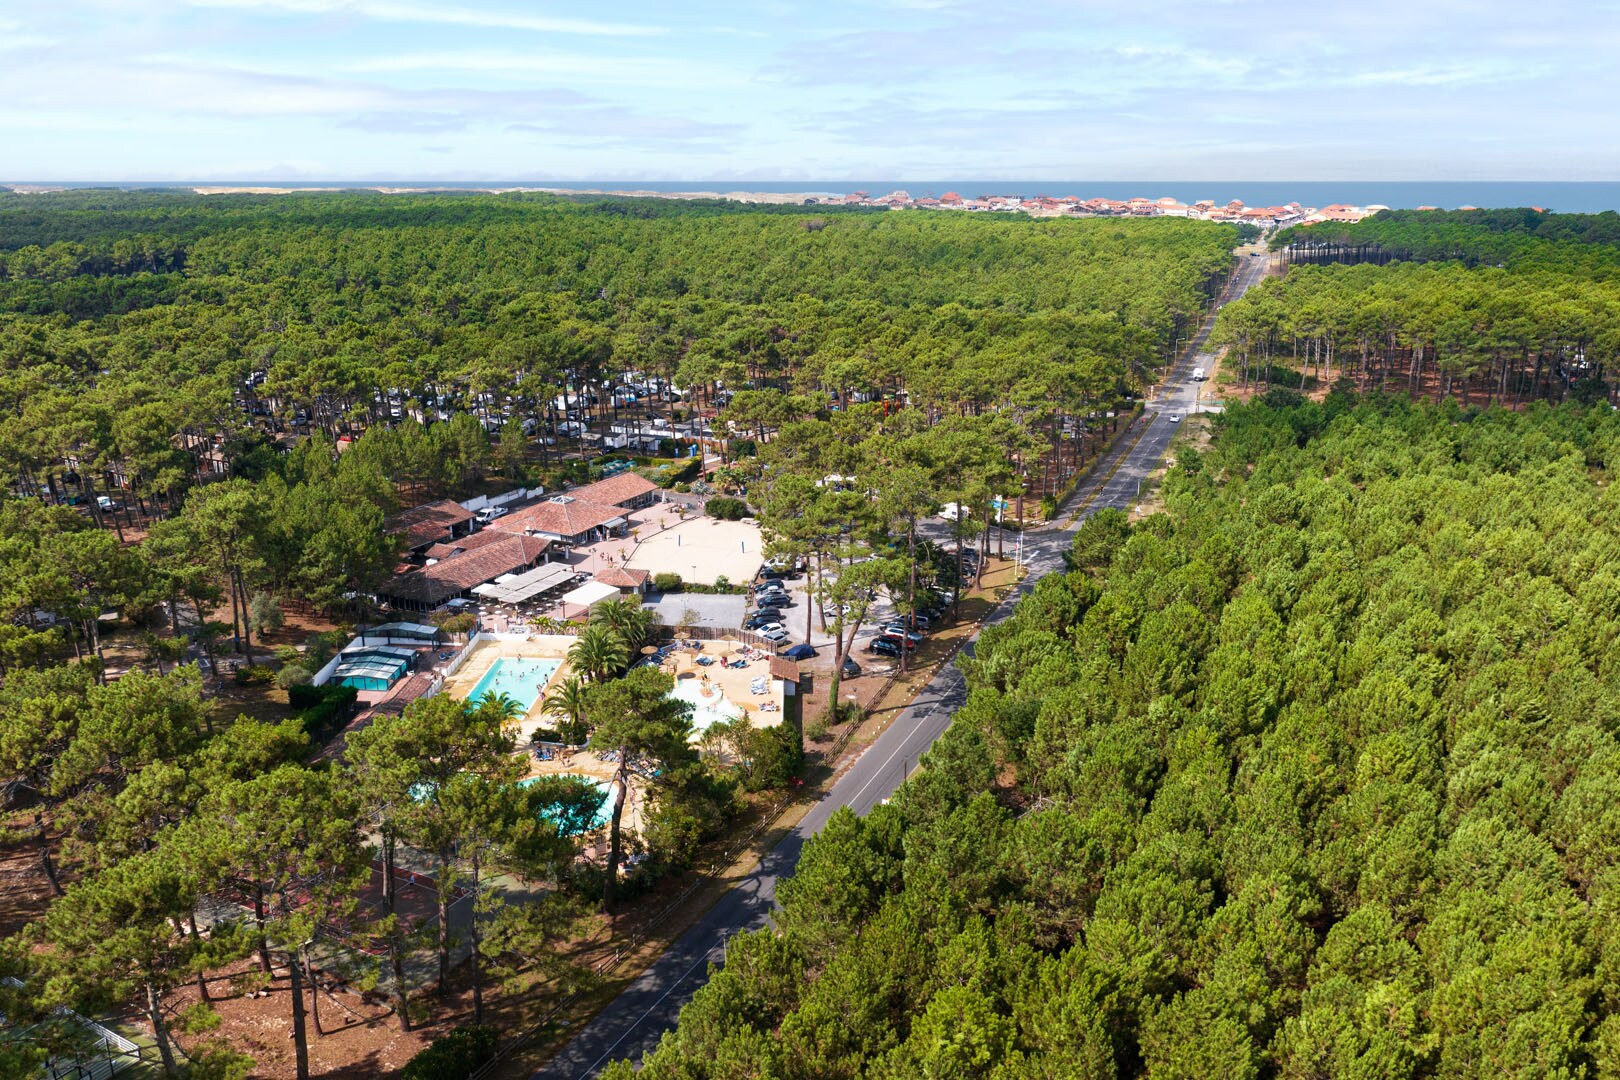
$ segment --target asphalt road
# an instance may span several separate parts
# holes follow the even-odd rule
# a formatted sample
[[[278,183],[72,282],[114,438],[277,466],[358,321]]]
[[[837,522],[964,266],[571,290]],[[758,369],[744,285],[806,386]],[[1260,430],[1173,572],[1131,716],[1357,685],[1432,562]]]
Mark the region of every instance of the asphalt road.
[[[758,868],[695,923],[656,962],[588,1024],[535,1076],[535,1080],[587,1080],[612,1059],[640,1057],[655,1048],[663,1033],[674,1026],[681,1007],[706,980],[709,964],[723,962],[725,942],[734,934],[764,926],[774,908],[776,883],[793,870],[803,845],[844,805],[863,815],[889,796],[943,731],[967,694],[961,670],[949,663],[845,773],[833,788],[763,860]],[[1060,516],[1057,524],[1025,534],[1024,558],[1030,572],[1018,588],[998,605],[987,621],[1000,622],[1042,575],[1062,569],[1062,556],[1081,521],[1103,507],[1126,508],[1137,499],[1142,481],[1156,468],[1179,425],[1169,416],[1184,416],[1192,409],[1198,386],[1190,378],[1192,368],[1212,366],[1202,348],[1213,322],[1207,319],[1188,348],[1193,355],[1174,370],[1133,431],[1127,431],[1089,483],[1076,491],[1067,504],[1073,517]],[[1235,299],[1260,279],[1267,259],[1243,257],[1226,299]]]

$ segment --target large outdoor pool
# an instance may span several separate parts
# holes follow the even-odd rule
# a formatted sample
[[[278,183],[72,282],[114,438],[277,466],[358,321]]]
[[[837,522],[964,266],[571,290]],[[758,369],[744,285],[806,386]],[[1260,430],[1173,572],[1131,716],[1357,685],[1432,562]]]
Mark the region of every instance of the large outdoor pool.
[[[718,687],[710,684],[706,689],[699,678],[684,678],[677,681],[670,696],[693,705],[692,720],[694,735],[700,734],[716,723],[721,723],[735,719],[743,715],[742,710],[728,699]]]
[[[498,657],[475,686],[467,700],[476,705],[486,694],[505,694],[517,702],[526,714],[539,697],[550,678],[561,665],[561,659],[527,659],[508,657]]]
[[[614,787],[612,782],[578,774],[560,774],[569,778],[586,781],[593,785],[600,795],[600,802],[590,823],[583,828],[580,832],[592,832],[605,826],[608,822],[611,811],[611,798]],[[519,782],[519,786],[527,788],[538,782],[542,777],[531,777]],[[542,814],[549,819],[550,815]]]

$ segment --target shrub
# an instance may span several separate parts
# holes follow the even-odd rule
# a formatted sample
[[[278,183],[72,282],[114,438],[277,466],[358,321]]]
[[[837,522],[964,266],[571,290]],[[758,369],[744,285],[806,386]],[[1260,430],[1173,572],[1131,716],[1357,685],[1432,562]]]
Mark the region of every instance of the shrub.
[[[652,583],[654,590],[662,593],[677,592],[681,590],[683,585],[682,579],[678,573],[670,572],[661,572],[653,576]]]
[[[318,745],[331,738],[352,715],[358,694],[356,688],[334,684],[319,687],[305,684],[288,688],[289,706],[294,710],[311,742]]]
[[[471,612],[463,612],[442,617],[437,620],[436,625],[447,634],[465,634],[470,632],[476,624],[476,615]]]
[[[494,1057],[500,1038],[499,1029],[488,1025],[469,1025],[457,1029],[433,1041],[429,1046],[412,1057],[400,1073],[402,1080],[463,1080]]]
[[[744,517],[748,516],[748,505],[744,500],[728,496],[715,496],[708,500],[705,509],[708,516],[721,520],[739,520]]]
[[[758,449],[756,441],[751,439],[740,439],[731,441],[730,448],[735,458],[751,458],[757,456]]]
[[[340,649],[350,635],[342,630],[336,629],[313,634],[306,638],[303,663],[313,669],[320,669]]]
[[[312,678],[312,674],[307,667],[297,664],[287,664],[276,674],[275,685],[280,689],[290,689],[294,687],[309,684]]]
[[[784,787],[799,774],[803,761],[802,746],[796,729],[791,724],[783,723],[769,728],[745,727],[739,734],[740,754],[735,768],[746,791],[756,791]]]
[[[267,666],[257,665],[244,665],[236,670],[233,677],[238,686],[269,685],[273,682],[276,672]]]
[[[684,481],[678,481],[673,484],[673,490],[683,494],[691,492],[690,484]]]
[[[249,603],[249,620],[255,632],[262,634],[268,631],[273,631],[281,628],[284,620],[279,601],[276,597],[261,591],[254,594]]]
[[[288,687],[288,697],[289,707],[296,712],[316,706],[325,700],[329,687],[307,684]]]

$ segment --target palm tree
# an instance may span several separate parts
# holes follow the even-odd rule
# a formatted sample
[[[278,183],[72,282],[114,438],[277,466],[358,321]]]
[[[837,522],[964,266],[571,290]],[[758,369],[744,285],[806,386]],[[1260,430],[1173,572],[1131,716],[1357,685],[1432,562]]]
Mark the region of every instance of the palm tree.
[[[591,624],[609,627],[619,635],[629,650],[638,650],[646,640],[652,626],[652,613],[629,598],[619,598],[601,603],[590,613]]]
[[[573,745],[582,744],[589,735],[585,719],[587,683],[578,676],[572,676],[560,684],[545,698],[543,710],[547,715],[559,718],[559,735],[563,742]]]
[[[496,720],[503,726],[522,717],[526,711],[517,700],[503,692],[491,694],[486,693],[478,700],[477,711],[487,719]]]
[[[568,658],[576,670],[582,673],[593,682],[599,682],[628,666],[630,651],[624,639],[611,627],[600,624],[593,624],[584,628],[569,649]]]

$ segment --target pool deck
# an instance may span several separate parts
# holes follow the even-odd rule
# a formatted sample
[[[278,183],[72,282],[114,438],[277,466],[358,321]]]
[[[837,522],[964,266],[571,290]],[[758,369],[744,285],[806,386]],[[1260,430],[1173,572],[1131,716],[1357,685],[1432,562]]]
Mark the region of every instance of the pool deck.
[[[664,660],[663,670],[679,680],[688,675],[707,682],[711,686],[717,686],[728,700],[743,711],[755,728],[774,727],[782,722],[783,693],[781,683],[769,677],[769,655],[735,640],[722,639],[698,642],[701,648],[679,647]],[[757,696],[750,690],[753,679],[766,677],[767,693]],[[722,667],[721,660],[733,661],[740,656],[751,657],[743,668]],[[698,663],[699,658],[712,658],[715,662],[708,665]]]
[[[497,658],[507,658],[537,660],[542,659],[562,661],[547,684],[548,688],[568,678],[570,666],[566,657],[574,638],[567,635],[536,635],[527,641],[506,640],[480,641],[455,675],[447,680],[444,693],[467,700]],[[543,691],[526,714],[519,719],[519,744],[526,746],[534,730],[549,724],[542,711]]]

